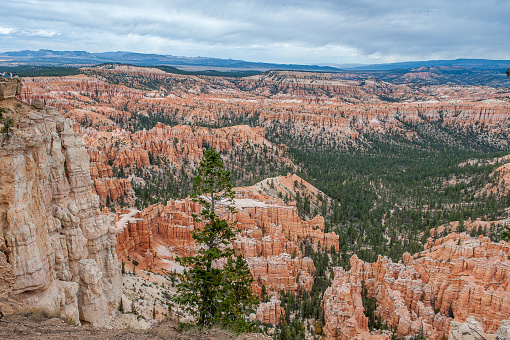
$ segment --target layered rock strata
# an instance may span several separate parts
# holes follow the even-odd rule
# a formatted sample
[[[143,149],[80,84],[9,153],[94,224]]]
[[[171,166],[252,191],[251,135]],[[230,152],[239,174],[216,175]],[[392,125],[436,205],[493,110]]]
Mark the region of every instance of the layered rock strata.
[[[510,287],[509,283],[510,265],[510,248],[507,242],[493,243],[487,238],[472,238],[464,234],[451,234],[435,241],[430,239],[425,251],[413,257],[405,253],[402,261],[395,263],[382,256],[373,264],[361,261],[354,255],[351,259],[351,269],[347,272],[340,268],[335,268],[335,278],[331,287],[326,290],[324,299],[325,315],[325,334],[332,340],[336,334],[341,334],[341,339],[347,339],[354,335],[368,332],[367,324],[361,299],[362,285],[366,287],[367,295],[376,299],[377,303],[376,315],[390,326],[395,328],[397,333],[402,336],[417,334],[421,331],[430,339],[439,339],[449,334],[451,321],[464,322],[471,316],[481,323],[484,332],[494,334],[503,320],[510,319]]]
[[[46,310],[52,313],[57,313],[75,323],[88,322],[95,326],[105,326],[108,315],[116,310],[121,292],[120,267],[117,258],[114,218],[100,213],[98,196],[92,194],[89,160],[84,141],[80,134],[74,132],[72,121],[64,118],[55,110],[44,107],[38,110],[20,101],[12,99],[0,101],[0,106],[6,108],[6,114],[14,119],[14,129],[9,137],[1,136],[0,161],[0,258],[5,253],[8,265],[2,266],[2,277],[12,271],[14,280],[8,288],[24,308]]]
[[[302,257],[301,244],[306,241],[311,242],[316,249],[320,247],[324,249],[338,248],[338,236],[333,233],[324,233],[324,219],[319,216],[311,220],[304,221],[299,218],[295,206],[287,206],[281,201],[270,202],[268,196],[260,197],[268,200],[248,199],[244,192],[235,201],[239,211],[229,219],[236,222],[240,232],[233,244],[247,260],[260,289],[263,284],[272,291],[296,291],[303,288],[309,291],[312,287],[315,268],[312,259]],[[117,253],[124,258],[136,256],[143,262],[148,251],[154,255],[156,263],[165,268],[164,260],[174,261],[175,256],[194,255],[195,245],[190,232],[202,226],[194,222],[192,215],[200,213],[200,205],[187,199],[180,201],[169,201],[167,205],[153,205],[140,212],[134,211],[130,213],[122,212],[117,223]]]
[[[204,148],[212,147],[224,154],[233,163],[240,161],[238,153],[246,151],[270,153],[272,158],[283,164],[292,164],[279,150],[263,137],[264,131],[259,128],[255,128],[244,125],[214,129],[201,127],[181,126],[169,126],[157,123],[152,129],[139,131],[132,133],[110,126],[100,130],[90,128],[84,129],[75,123],[75,131],[82,133],[86,142],[91,160],[91,174],[93,181],[93,190],[99,195],[103,206],[107,200],[113,203],[123,199],[125,203],[134,201],[134,194],[130,182],[125,178],[129,173],[133,179],[137,169],[153,172],[157,176],[163,173],[170,173],[176,176],[180,173],[191,175],[203,156]],[[244,173],[244,169],[240,169],[238,165],[233,168]],[[138,185],[144,181],[139,178]]]
[[[93,76],[79,76],[26,79],[23,97],[32,100],[37,98],[57,107],[83,126],[119,127],[118,120],[128,121],[134,114],[148,116],[156,114],[170,119],[180,124],[221,125],[249,118],[267,131],[272,130],[285,131],[296,138],[319,138],[323,143],[337,147],[354,146],[363,147],[362,137],[366,133],[391,134],[396,133],[411,141],[419,137],[415,129],[410,129],[409,124],[431,127],[426,134],[439,132],[433,127],[439,123],[446,130],[454,129],[455,133],[478,134],[482,140],[504,149],[508,146],[508,94],[508,89],[482,86],[419,86],[394,85],[375,79],[341,79],[347,74],[313,74],[305,72],[274,71],[233,82],[225,78],[175,75],[157,71],[117,69],[110,70],[97,68]],[[122,73],[130,80],[130,85],[135,86],[139,83],[159,81],[165,90],[149,92],[105,82],[114,73],[117,81],[123,81]]]

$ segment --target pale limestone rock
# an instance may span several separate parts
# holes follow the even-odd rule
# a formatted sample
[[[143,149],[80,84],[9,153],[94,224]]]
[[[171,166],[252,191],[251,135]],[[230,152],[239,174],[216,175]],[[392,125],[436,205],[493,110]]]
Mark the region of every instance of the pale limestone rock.
[[[491,334],[485,333],[482,325],[475,317],[471,316],[466,319],[464,323],[453,321],[451,322],[449,335],[448,338],[450,340],[510,340],[510,320],[505,320],[501,322],[499,328],[495,334]]]
[[[462,323],[454,321],[451,322],[450,326],[450,330],[449,334],[448,339],[453,340],[480,340],[485,338],[485,333],[483,327],[480,322],[476,321],[476,319],[472,316],[467,318],[466,322]]]
[[[11,264],[13,268],[16,279],[14,290],[16,293],[28,290],[39,288],[45,285],[48,280],[47,272],[43,266],[43,263],[40,255],[39,248],[36,243],[36,227],[32,222],[28,222],[28,224],[6,235],[6,242],[8,249],[12,249],[10,256]]]
[[[3,99],[13,98],[14,97],[21,94],[21,88],[22,86],[21,79],[17,77],[12,77],[14,78],[4,78],[0,79],[0,100]]]
[[[495,334],[496,339],[501,340],[510,340],[510,320],[505,320],[501,322],[500,327],[496,333]]]
[[[120,268],[115,249],[116,244],[114,218],[100,214],[98,196],[92,194],[89,161],[89,157],[82,137],[73,130],[72,121],[65,119],[56,111],[47,107],[37,111],[29,105],[10,98],[0,103],[13,119],[15,127],[11,137],[0,146],[0,251],[6,254],[7,262],[4,267],[0,254],[0,277],[10,274],[13,280],[7,285],[0,280],[0,294],[6,289],[13,293],[25,309],[39,308],[57,313],[75,323],[79,323],[81,319],[99,326],[104,325],[108,315],[116,312],[121,292]]]
[[[79,307],[81,320],[88,322],[94,326],[101,327],[105,325],[106,306],[103,293],[102,277],[102,273],[99,269],[95,260],[91,259],[84,259],[79,262],[80,285],[79,298]]]
[[[38,290],[31,293],[25,293],[22,297],[22,310],[44,310],[53,315],[57,314],[66,319],[73,324],[80,324],[80,320],[78,308],[77,294],[79,287],[79,283],[55,280],[54,280],[43,290]]]

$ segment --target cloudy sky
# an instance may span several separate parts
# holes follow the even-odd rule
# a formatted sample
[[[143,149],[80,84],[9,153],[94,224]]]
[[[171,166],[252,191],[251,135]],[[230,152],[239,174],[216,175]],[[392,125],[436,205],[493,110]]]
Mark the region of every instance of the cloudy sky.
[[[510,0],[320,0],[316,1],[258,0],[122,0],[49,1],[31,0],[0,0],[0,52],[28,49],[81,50],[92,52],[119,51],[228,58],[267,62],[312,64],[323,63],[377,63],[414,60],[469,58],[510,59]]]

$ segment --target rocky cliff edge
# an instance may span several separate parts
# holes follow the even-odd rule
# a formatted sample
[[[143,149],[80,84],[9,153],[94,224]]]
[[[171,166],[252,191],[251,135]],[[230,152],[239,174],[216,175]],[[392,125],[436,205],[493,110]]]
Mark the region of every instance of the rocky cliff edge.
[[[63,117],[55,110],[41,105],[31,106],[15,98],[0,100],[6,115],[12,118],[14,123],[10,136],[0,134],[0,306],[4,313],[14,312],[17,308],[44,310],[61,316],[76,324],[84,322],[97,326],[108,326],[108,316],[114,312],[119,302],[121,291],[120,268],[115,249],[116,244],[114,218],[100,213],[98,195],[92,195],[88,153],[81,135],[73,131],[72,121]]]

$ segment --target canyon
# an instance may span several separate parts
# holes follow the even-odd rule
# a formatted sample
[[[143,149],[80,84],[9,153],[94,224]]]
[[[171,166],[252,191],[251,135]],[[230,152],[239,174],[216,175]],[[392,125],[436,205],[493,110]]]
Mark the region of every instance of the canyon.
[[[396,85],[376,79],[361,79],[352,75],[286,71],[272,71],[244,78],[178,75],[154,68],[123,65],[104,65],[85,69],[77,76],[23,78],[23,88],[14,85],[0,104],[15,123],[10,138],[4,138],[0,150],[0,223],[0,308],[6,314],[22,308],[45,309],[76,323],[90,324],[96,327],[145,328],[170,317],[187,319],[180,309],[169,305],[177,275],[183,270],[175,257],[195,255],[197,247],[190,233],[202,225],[192,219],[202,208],[188,196],[192,178],[207,146],[217,149],[235,181],[235,214],[226,215],[227,220],[235,222],[238,233],[232,247],[246,259],[254,279],[253,290],[262,301],[250,318],[270,326],[272,330],[305,312],[288,309],[288,296],[312,296],[322,280],[331,284],[320,295],[324,324],[318,327],[319,314],[303,321],[310,338],[321,335],[328,339],[386,339],[423,333],[429,339],[456,339],[473,327],[490,339],[505,333],[510,319],[509,244],[467,235],[475,229],[509,225],[509,220],[467,219],[462,224],[467,233],[457,232],[459,221],[426,230],[432,235],[415,254],[406,253],[398,263],[382,255],[373,263],[361,260],[356,253],[343,248],[350,225],[332,226],[331,219],[342,205],[306,178],[305,162],[295,157],[295,148],[331,152],[369,152],[379,142],[427,151],[433,141],[465,151],[508,150],[510,100],[508,89],[483,86],[433,85]],[[498,156],[476,197],[504,199],[510,191],[508,156]],[[350,259],[348,265],[323,268],[308,254],[323,254],[332,262],[338,252]],[[394,239],[404,239],[407,235],[392,236],[386,229],[384,244],[391,249]],[[370,233],[364,220],[354,221],[360,235]],[[137,310],[142,317],[119,311],[120,305]],[[386,329],[373,330],[372,312]],[[374,312],[366,309],[368,298],[376,304]],[[384,186],[371,178],[369,186]],[[412,212],[413,207],[407,202],[400,205]],[[486,160],[473,160],[473,164],[485,164]],[[393,210],[382,218],[383,225]]]
[[[368,133],[378,135],[395,134],[411,141],[422,138],[416,131],[442,138],[449,138],[444,131],[437,131],[437,124],[444,130],[456,128],[457,133],[467,134],[472,133],[486,134],[486,143],[504,146],[508,144],[508,89],[477,86],[436,86],[410,87],[406,85],[395,85],[374,79],[362,80],[340,79],[341,75],[277,71],[240,79],[170,74],[154,68],[123,67],[116,65],[109,67],[86,68],[86,75],[52,78],[27,78],[21,98],[28,101],[38,99],[63,111],[64,115],[72,118],[83,126],[119,126],[126,129],[141,129],[145,127],[137,123],[151,117],[169,125],[186,124],[220,126],[242,124],[256,125],[263,128],[268,135],[286,132],[304,140],[343,149],[352,145],[362,148],[365,143],[363,136]],[[418,130],[410,128],[417,125]]]

